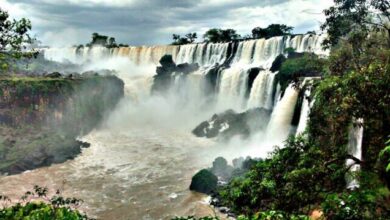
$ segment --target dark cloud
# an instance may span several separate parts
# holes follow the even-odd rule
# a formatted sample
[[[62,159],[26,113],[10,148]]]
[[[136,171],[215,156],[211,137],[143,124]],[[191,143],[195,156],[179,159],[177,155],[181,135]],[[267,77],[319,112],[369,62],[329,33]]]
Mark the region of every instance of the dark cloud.
[[[34,30],[39,38],[46,44],[85,43],[89,41],[91,33],[96,32],[116,37],[117,41],[134,45],[149,44],[166,44],[170,42],[172,33],[184,34],[188,32],[198,32],[200,36],[204,30],[214,27],[231,28],[239,30],[242,34],[249,33],[251,28],[260,25],[265,25],[278,22],[296,26],[296,31],[306,31],[318,27],[316,20],[319,15],[307,14],[307,20],[291,22],[290,16],[298,16],[301,10],[322,11],[325,4],[317,5],[309,2],[324,2],[324,0],[266,0],[262,1],[256,0],[202,0],[198,1],[188,0],[111,0],[21,0],[8,0],[8,6],[18,8],[24,16],[29,17],[33,22]],[[285,13],[287,7],[298,7],[294,2],[301,1],[310,8],[296,8],[296,14],[293,9],[289,15]],[[265,13],[257,14],[263,9],[269,9],[269,16]]]

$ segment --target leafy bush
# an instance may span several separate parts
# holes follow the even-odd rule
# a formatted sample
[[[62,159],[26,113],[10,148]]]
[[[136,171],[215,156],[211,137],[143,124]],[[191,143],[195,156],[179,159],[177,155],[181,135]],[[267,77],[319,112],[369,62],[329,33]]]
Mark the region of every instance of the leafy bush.
[[[29,191],[24,194],[21,198],[19,202],[11,206],[5,206],[0,209],[0,219],[9,220],[65,220],[63,219],[72,220],[86,220],[90,219],[84,214],[83,214],[76,209],[82,202],[81,200],[74,198],[65,198],[61,196],[58,190],[54,196],[50,198],[47,197],[48,189],[43,187],[34,186],[34,192]],[[13,204],[12,201],[6,196],[0,196],[1,201]]]
[[[269,211],[262,212],[258,213],[251,217],[239,216],[237,220],[288,220],[309,220],[309,217],[305,215],[293,215],[286,213],[282,211],[269,210]]]
[[[375,191],[369,190],[359,190],[350,192],[345,192],[338,194],[331,194],[327,196],[325,201],[322,204],[322,208],[327,218],[337,220],[349,220],[372,219],[389,219],[384,216],[390,216],[388,208],[384,206],[386,203],[383,197]]]
[[[301,137],[295,138],[291,137],[286,143],[285,148],[282,149],[278,148],[272,153],[270,158],[256,163],[247,174],[245,177],[237,178],[232,181],[225,187],[220,192],[223,202],[235,212],[251,216],[259,212],[270,210],[282,210],[291,213],[305,213],[310,211],[308,206],[321,200],[322,193],[328,188],[336,189],[344,187],[344,176],[343,172],[334,172],[334,168],[329,168],[323,160],[322,152],[313,144]],[[342,167],[337,168],[342,169]]]
[[[297,79],[298,77],[311,76],[320,76],[324,75],[327,71],[326,67],[327,61],[324,59],[319,58],[313,54],[304,54],[304,56],[296,58],[290,58],[283,62],[280,68],[278,76],[279,82],[283,90],[287,87],[290,82]]]

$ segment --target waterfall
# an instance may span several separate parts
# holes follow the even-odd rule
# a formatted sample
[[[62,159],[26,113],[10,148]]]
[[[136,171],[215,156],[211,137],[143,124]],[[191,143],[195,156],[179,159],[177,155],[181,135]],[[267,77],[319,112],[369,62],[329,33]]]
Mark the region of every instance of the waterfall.
[[[310,104],[308,99],[306,98],[310,96],[310,90],[306,89],[305,92],[302,104],[298,126],[296,132],[296,136],[297,136],[303,133],[306,129],[308,120],[309,120]]]
[[[354,120],[354,122],[350,129],[349,134],[348,150],[348,154],[349,154],[360,160],[362,160],[362,152],[363,130],[363,119],[356,119],[358,120]],[[350,189],[358,188],[359,187],[359,183],[355,176],[354,177],[353,172],[358,172],[360,169],[360,165],[354,163],[356,162],[351,159],[347,159],[346,161],[346,165],[347,167],[351,166],[350,171],[352,174],[351,173],[346,175],[347,184],[347,188]]]
[[[218,105],[221,109],[232,108],[239,110],[243,109],[245,102],[245,96],[247,88],[247,84],[248,76],[246,69],[237,68],[233,68],[226,69],[221,72],[221,77],[219,86],[218,101]]]
[[[268,70],[264,70],[266,71],[261,71],[257,76],[253,84],[250,94],[248,102],[248,108],[260,107],[268,109],[272,109],[273,99],[272,94],[273,96],[273,91],[275,74]]]
[[[267,140],[274,144],[279,144],[287,138],[290,133],[291,127],[291,122],[293,118],[295,106],[298,98],[298,92],[296,88],[291,84],[290,84],[286,90],[284,95],[281,100],[278,101],[271,115],[271,119],[267,128]]]
[[[314,101],[310,102],[309,102],[308,98],[310,97],[311,93],[311,89],[310,87],[306,87],[304,93],[304,95],[301,108],[300,116],[298,126],[296,132],[296,136],[297,136],[303,133],[306,129],[309,118],[310,109]],[[302,87],[308,86],[311,81],[312,83],[312,78],[310,77],[306,77],[308,78],[305,78],[302,84]]]
[[[148,46],[108,48],[103,47],[61,48],[52,48],[44,49],[44,57],[49,60],[61,62],[67,61],[78,64],[83,64],[87,63],[102,66],[110,60],[114,61],[107,68],[118,70],[119,66],[114,63],[121,59],[120,76],[126,82],[126,93],[135,100],[139,100],[149,96],[155,70],[161,57],[167,54],[171,55],[176,64],[187,63],[197,63],[201,67],[197,72],[186,75],[177,75],[172,79],[173,87],[170,91],[171,96],[176,96],[180,103],[194,103],[194,108],[202,106],[211,100],[215,101],[212,106],[216,106],[215,112],[223,111],[230,108],[241,111],[251,108],[258,107],[273,110],[267,134],[272,140],[282,141],[288,136],[298,94],[296,90],[290,85],[285,92],[283,97],[279,100],[280,94],[284,93],[280,90],[280,85],[274,86],[276,72],[272,73],[269,69],[277,56],[285,53],[286,48],[292,48],[298,52],[310,52],[326,56],[330,51],[323,51],[321,44],[327,35],[309,35],[283,36],[266,39],[257,39],[238,42],[218,43],[203,43],[182,45]],[[300,122],[296,133],[302,132],[306,125],[309,109],[307,100],[304,99]],[[215,68],[217,64],[222,65],[218,70],[218,74],[214,76],[213,89],[207,89],[206,74],[211,68]],[[258,68],[262,69],[253,82],[252,87],[248,88],[249,73],[252,68]],[[216,91],[215,97],[210,98],[210,91]]]
[[[96,46],[91,48],[87,47],[83,47],[78,49],[74,47],[68,48],[50,48],[44,49],[44,55],[46,59],[61,62],[65,60],[75,63],[81,63],[90,60],[94,60],[111,56],[127,57],[133,62],[137,64],[151,64],[158,65],[158,61],[163,55],[168,54],[172,55],[175,62],[179,64],[182,63],[197,63],[201,66],[205,67],[223,63],[228,59],[228,49],[232,43],[200,43],[198,44],[190,44],[178,46],[174,45],[153,46],[125,47],[114,48],[110,49],[103,47]],[[313,52],[319,55],[326,55],[330,52],[327,50],[322,50],[321,42],[328,36],[324,35],[307,35],[299,35],[292,37],[288,36],[280,37],[275,37],[268,39],[260,39],[244,41],[240,42],[231,65],[237,64],[258,67],[268,68],[279,54],[283,54],[286,48],[292,48],[299,52]]]
[[[276,37],[265,40],[266,39],[263,39],[257,40],[255,49],[254,54],[253,64],[257,66],[261,66],[263,68],[270,68],[272,64],[272,63],[277,56],[284,53],[284,51],[288,46],[285,41],[285,37]]]
[[[247,65],[252,63],[252,57],[254,49],[255,43],[256,45],[256,40],[248,40],[250,41],[246,41],[240,42],[238,47],[237,54],[234,59],[233,64]]]

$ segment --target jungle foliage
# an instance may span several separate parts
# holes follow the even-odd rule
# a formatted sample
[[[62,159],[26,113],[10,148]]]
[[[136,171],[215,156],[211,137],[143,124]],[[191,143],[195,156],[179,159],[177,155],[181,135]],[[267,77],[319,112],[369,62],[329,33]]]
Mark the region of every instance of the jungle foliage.
[[[75,198],[66,198],[62,196],[58,189],[53,196],[49,197],[48,192],[48,188],[38,186],[34,186],[33,191],[28,191],[20,198],[19,202],[14,203],[6,196],[0,195],[0,200],[3,204],[0,209],[0,219],[7,220],[65,220],[63,219],[72,220],[88,220],[92,218],[90,218],[76,209],[81,205],[83,201]],[[9,202],[15,205],[8,206]]]
[[[30,20],[23,18],[19,20],[11,19],[8,12],[3,10],[0,7],[0,73],[4,73],[8,71],[14,61],[22,57],[33,57],[37,55],[37,53],[33,51],[28,50],[27,45],[33,42],[33,38],[28,34],[32,27]]]

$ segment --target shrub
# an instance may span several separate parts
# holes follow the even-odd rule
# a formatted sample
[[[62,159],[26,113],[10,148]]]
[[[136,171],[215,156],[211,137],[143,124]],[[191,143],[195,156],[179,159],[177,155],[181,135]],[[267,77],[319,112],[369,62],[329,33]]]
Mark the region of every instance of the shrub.
[[[54,196],[50,198],[47,197],[48,189],[43,187],[34,186],[34,192],[29,191],[24,194],[19,201],[23,201],[10,206],[5,206],[0,209],[0,219],[7,220],[61,220],[65,219],[70,220],[86,220],[90,219],[84,214],[83,214],[76,209],[82,202],[81,200],[74,198],[65,198],[61,196],[58,190]],[[0,196],[0,200],[12,204],[12,201],[6,196]]]

